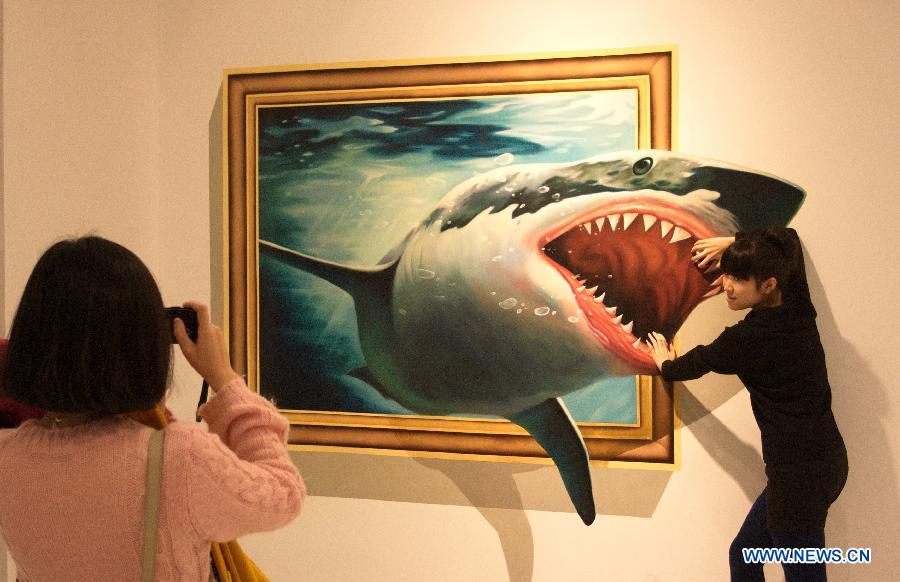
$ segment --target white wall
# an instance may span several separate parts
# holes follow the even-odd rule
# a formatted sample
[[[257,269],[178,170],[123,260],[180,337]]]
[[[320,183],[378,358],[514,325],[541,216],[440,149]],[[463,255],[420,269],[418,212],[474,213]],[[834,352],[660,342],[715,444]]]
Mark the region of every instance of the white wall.
[[[49,243],[63,235],[95,230],[136,250],[158,275],[167,302],[213,298],[210,211],[218,202],[218,99],[223,68],[382,59],[548,52],[678,44],[680,52],[679,150],[763,169],[801,184],[810,194],[794,223],[806,241],[811,282],[835,395],[834,408],[850,452],[851,480],[830,515],[827,533],[830,545],[873,547],[874,565],[832,567],[832,580],[891,580],[898,569],[898,450],[900,418],[894,364],[900,346],[889,324],[900,320],[890,294],[900,275],[891,258],[900,244],[895,218],[897,99],[900,71],[896,65],[898,4],[889,0],[839,3],[761,1],[752,3],[695,1],[580,2],[273,0],[266,2],[183,2],[7,0],[3,6],[3,182],[6,319],[8,323],[34,260]],[[683,468],[677,473],[600,469],[594,472],[601,518],[587,529],[570,510],[553,468],[319,453],[293,455],[313,492],[303,516],[285,530],[246,539],[246,547],[276,580],[492,581],[621,580],[651,581],[726,580],[726,549],[751,501],[764,485],[757,433],[747,399],[734,379],[710,376],[692,384],[684,405]],[[718,302],[704,305],[683,330],[684,347],[708,340],[735,317]],[[188,415],[200,381],[180,365],[176,372],[176,407]]]

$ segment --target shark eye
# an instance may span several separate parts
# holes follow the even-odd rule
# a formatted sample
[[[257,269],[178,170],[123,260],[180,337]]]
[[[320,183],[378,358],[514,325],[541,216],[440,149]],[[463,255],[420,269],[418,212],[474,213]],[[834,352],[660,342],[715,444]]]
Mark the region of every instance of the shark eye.
[[[635,162],[632,169],[634,174],[638,175],[642,175],[647,173],[653,166],[653,162],[652,158],[646,157]]]

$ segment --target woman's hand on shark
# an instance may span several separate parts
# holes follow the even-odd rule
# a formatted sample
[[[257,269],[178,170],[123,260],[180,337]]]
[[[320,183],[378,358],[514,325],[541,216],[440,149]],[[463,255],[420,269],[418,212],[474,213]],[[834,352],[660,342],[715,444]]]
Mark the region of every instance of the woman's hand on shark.
[[[717,267],[718,261],[726,249],[735,241],[735,237],[715,237],[696,241],[692,247],[692,260],[696,263],[698,268],[703,269],[708,266],[712,266]]]
[[[651,332],[648,336],[647,344],[650,349],[650,354],[656,364],[657,368],[661,370],[663,363],[668,360],[675,360],[674,350],[669,345],[667,341],[663,335],[657,332]]]

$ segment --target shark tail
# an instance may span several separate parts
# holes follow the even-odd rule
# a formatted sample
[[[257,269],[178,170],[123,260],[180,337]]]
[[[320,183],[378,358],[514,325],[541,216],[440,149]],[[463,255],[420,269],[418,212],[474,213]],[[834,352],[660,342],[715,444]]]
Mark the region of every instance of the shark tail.
[[[574,507],[585,524],[590,525],[595,520],[596,514],[586,446],[579,432],[561,399],[554,398],[508,418],[513,422],[526,429],[555,462]]]
[[[397,263],[396,259],[386,263],[370,267],[362,266],[349,266],[307,255],[265,240],[259,239],[259,248],[261,253],[288,265],[324,279],[352,294],[361,284],[366,285],[374,278],[382,276],[392,277]]]

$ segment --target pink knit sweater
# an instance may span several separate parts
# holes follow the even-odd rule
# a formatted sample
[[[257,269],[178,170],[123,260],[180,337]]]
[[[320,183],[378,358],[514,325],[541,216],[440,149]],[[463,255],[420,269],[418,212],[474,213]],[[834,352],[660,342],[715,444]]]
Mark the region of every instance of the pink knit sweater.
[[[13,430],[0,430],[0,528],[16,563],[20,582],[139,581],[147,450],[151,429],[129,419],[111,417],[87,424],[68,428],[50,428],[32,420]],[[191,422],[173,422],[166,428],[160,508],[157,581],[207,582],[209,574],[210,541],[228,541],[248,533],[277,529],[297,517],[305,497],[305,487],[286,450],[288,423],[267,400],[250,391],[240,378],[222,387],[201,412],[210,432]]]

